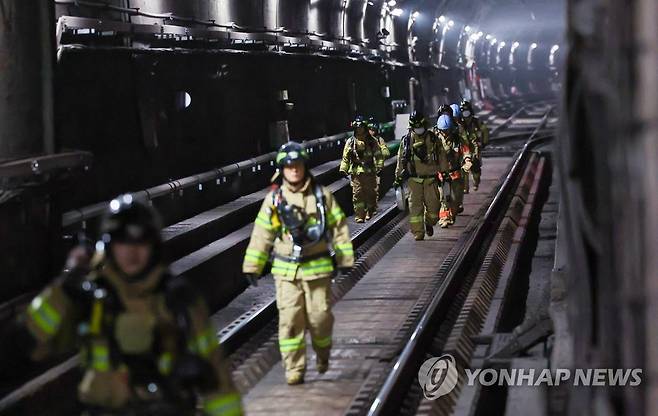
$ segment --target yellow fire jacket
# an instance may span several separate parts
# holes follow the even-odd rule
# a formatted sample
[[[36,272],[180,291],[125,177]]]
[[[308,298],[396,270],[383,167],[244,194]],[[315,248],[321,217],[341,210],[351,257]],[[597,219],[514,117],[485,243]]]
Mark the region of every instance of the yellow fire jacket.
[[[384,164],[384,159],[379,141],[373,137],[369,135],[362,139],[355,136],[350,137],[346,143],[343,152],[342,160],[339,168],[341,172],[356,175],[364,173],[375,173],[381,170]]]
[[[243,265],[243,272],[260,276],[272,252],[274,258],[271,271],[273,275],[286,280],[304,279],[311,280],[333,276],[334,270],[334,263],[328,251],[332,247],[335,253],[335,262],[338,267],[351,267],[354,262],[354,253],[347,224],[347,218],[333,196],[326,188],[322,187],[325,203],[327,235],[316,243],[304,245],[299,258],[294,258],[292,237],[279,217],[274,202],[275,190],[270,191],[265,198],[255,221],[250,241],[245,254]],[[295,191],[284,181],[281,189],[283,198],[290,204],[300,207],[307,216],[307,225],[313,225],[319,221],[312,179],[308,178],[305,183],[299,190]]]
[[[412,132],[403,138],[398,153],[398,158],[395,175],[399,178],[405,172],[409,175],[410,179],[420,183],[428,181],[435,181],[437,172],[452,170],[451,157],[452,148],[449,146],[446,148],[440,138],[432,131],[428,130],[425,134],[419,136]]]
[[[381,155],[382,159],[382,166],[384,161],[390,157],[390,151],[383,137],[379,136],[375,137],[380,148]]]
[[[480,148],[486,146],[489,142],[489,131],[487,126],[477,117],[473,117],[471,121],[466,121],[464,125],[466,130],[470,133],[474,133],[477,138],[478,143]]]
[[[143,367],[152,368],[157,378],[168,380],[172,377],[179,358],[183,356],[195,356],[210,367],[214,380],[211,387],[201,387],[204,414],[216,416],[238,415],[243,414],[240,397],[233,385],[228,368],[221,356],[215,331],[209,320],[205,302],[189,289],[177,291],[175,296],[181,305],[175,312],[170,306],[173,295],[166,292],[166,281],[174,282],[163,266],[156,267],[142,280],[132,283],[128,282],[107,264],[74,284],[67,278],[59,279],[45,289],[31,302],[23,318],[28,330],[37,342],[31,358],[37,360],[54,353],[74,350],[78,345],[82,345],[81,358],[84,374],[77,391],[80,401],[88,405],[115,410],[129,409],[136,402],[147,402],[159,400],[150,396],[152,386],[135,385],[133,371],[134,357],[139,357],[139,371],[143,371]],[[187,315],[188,327],[182,329],[176,317],[182,314]]]

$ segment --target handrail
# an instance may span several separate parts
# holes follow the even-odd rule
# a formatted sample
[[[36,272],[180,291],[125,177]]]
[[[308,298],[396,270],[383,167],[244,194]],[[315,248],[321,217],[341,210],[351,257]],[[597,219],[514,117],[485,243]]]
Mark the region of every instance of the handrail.
[[[206,181],[216,179],[243,172],[264,164],[271,163],[275,160],[276,152],[270,152],[259,156],[197,174],[174,180],[142,190],[132,192],[133,198],[145,202],[161,196],[194,188]],[[62,226],[66,227],[101,216],[105,211],[109,201],[103,201],[68,211],[62,215]],[[335,143],[347,138],[352,133],[348,131],[307,141],[302,141],[302,145],[312,153],[318,147],[331,143]],[[387,127],[393,126],[394,122],[382,123]]]

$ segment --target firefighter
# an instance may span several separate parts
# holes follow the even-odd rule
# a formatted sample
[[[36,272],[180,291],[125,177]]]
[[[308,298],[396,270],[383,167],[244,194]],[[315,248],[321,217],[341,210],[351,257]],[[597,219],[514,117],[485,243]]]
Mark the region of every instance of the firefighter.
[[[351,183],[353,191],[353,203],[356,223],[362,223],[375,215],[377,204],[377,179],[383,168],[383,160],[379,144],[376,139],[368,133],[368,123],[363,117],[357,116],[352,124],[353,136],[348,139],[345,145],[339,171],[345,176],[351,176]]]
[[[390,157],[390,151],[383,137],[380,136],[380,129],[379,124],[375,121],[374,117],[370,117],[368,121],[368,129],[369,133],[377,142],[379,146],[382,162],[382,170],[383,168],[383,162]],[[376,181],[376,189],[375,193],[379,199],[379,193],[381,178],[381,174],[378,174]],[[376,210],[377,208],[377,200],[375,203]]]
[[[441,115],[445,115],[449,116],[451,120],[453,125],[456,127],[456,122],[454,118],[454,112],[450,104],[442,104],[437,111],[437,120]]]
[[[459,212],[460,196],[463,197],[463,181],[461,173],[462,169],[468,171],[471,166],[470,156],[463,153],[462,145],[458,132],[452,122],[451,118],[447,115],[441,115],[437,121],[436,129],[440,139],[442,149],[446,156],[446,160],[440,167],[437,176],[439,185],[441,201],[441,206],[439,214],[439,222],[441,227],[444,228],[455,223],[456,216]]]
[[[425,117],[418,112],[414,111],[409,118],[409,131],[401,140],[401,144],[398,153],[398,160],[396,168],[394,186],[399,187],[403,181],[408,179],[409,194],[409,213],[410,230],[416,241],[423,240],[425,235],[433,236],[433,226],[438,222],[438,214],[440,205],[436,174],[440,169],[441,164],[445,163],[446,155],[437,136],[431,130],[427,129]]]
[[[206,415],[242,415],[240,398],[231,381],[227,366],[221,357],[216,332],[210,323],[205,302],[182,277],[172,277],[163,261],[159,221],[152,210],[126,194],[111,201],[108,212],[101,225],[101,236],[91,262],[85,250],[74,249],[68,261],[68,270],[32,300],[27,310],[3,337],[5,349],[10,343],[15,349],[11,352],[3,351],[3,357],[29,356],[32,361],[80,348],[83,374],[78,390],[78,397],[85,410],[85,415],[197,415],[196,409],[201,407]]]
[[[473,190],[477,191],[479,187],[481,176],[482,161],[481,156],[481,150],[489,143],[489,132],[487,126],[479,118],[475,117],[471,102],[464,100],[460,106],[462,113],[463,123],[463,127],[474,147],[472,162],[473,160],[473,165],[471,172],[473,179]],[[468,175],[465,175],[465,191],[469,190],[469,180]]]
[[[455,126],[454,130],[457,135],[458,141],[457,152],[459,161],[469,161],[469,165],[472,164],[472,156],[473,146],[466,131],[463,126],[461,109],[458,104],[453,104],[450,106],[453,113],[453,122]],[[464,178],[468,176],[468,172],[462,170],[461,175],[462,186],[455,188],[456,193],[453,195],[455,204],[454,203],[455,215],[463,212],[463,202],[464,194],[468,193],[466,189],[466,183]]]
[[[336,267],[344,272],[354,264],[354,254],[345,215],[330,191],[318,184],[310,173],[307,165],[308,155],[299,143],[289,142],[281,147],[276,157],[277,171],[273,179],[276,183],[266,197],[256,218],[250,242],[247,248],[243,264],[243,271],[247,279],[255,285],[269,258],[273,254],[271,270],[276,285],[276,301],[279,314],[279,345],[288,385],[303,384],[306,368],[305,331],[309,330],[313,347],[316,353],[317,372],[323,373],[328,370],[332,337],[333,316],[331,310],[331,282]],[[335,252],[334,260],[330,255],[330,247]]]

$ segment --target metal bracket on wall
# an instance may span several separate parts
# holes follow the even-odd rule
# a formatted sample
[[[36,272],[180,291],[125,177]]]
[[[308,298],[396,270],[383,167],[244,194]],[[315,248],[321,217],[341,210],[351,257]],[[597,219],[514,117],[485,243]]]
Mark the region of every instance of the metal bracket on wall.
[[[208,25],[202,28],[181,26],[173,24],[141,24],[119,21],[70,16],[61,16],[57,22],[56,37],[58,46],[73,44],[93,43],[99,39],[109,39],[119,37],[132,40],[137,45],[165,47],[181,47],[217,49],[248,49],[268,47],[288,52],[325,53],[340,55],[347,59],[363,59],[375,61],[386,61],[389,57],[389,52],[386,48],[372,49],[351,43],[343,39],[325,40],[314,34],[304,34],[294,35],[284,32],[255,30],[251,31],[247,28],[229,27],[222,25]]]
[[[7,161],[0,163],[0,189],[14,189],[29,183],[48,181],[54,174],[69,172],[75,169],[80,168],[87,170],[93,161],[93,157],[90,152],[80,151],[73,151],[47,155],[42,155],[23,159]]]

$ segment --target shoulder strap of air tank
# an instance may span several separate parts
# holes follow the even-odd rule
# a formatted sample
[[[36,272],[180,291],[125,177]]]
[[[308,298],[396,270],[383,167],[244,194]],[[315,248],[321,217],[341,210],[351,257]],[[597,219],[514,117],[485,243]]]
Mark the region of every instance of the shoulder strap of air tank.
[[[317,210],[320,215],[319,221],[322,225],[323,229],[323,235],[326,239],[327,235],[327,229],[326,224],[327,212],[326,199],[321,185],[313,180],[313,190],[316,200],[316,204]]]
[[[407,133],[403,138],[403,142],[402,144],[404,147],[403,156],[407,165],[407,173],[412,177],[416,176],[415,162],[414,162],[412,145],[411,140],[411,133]]]

